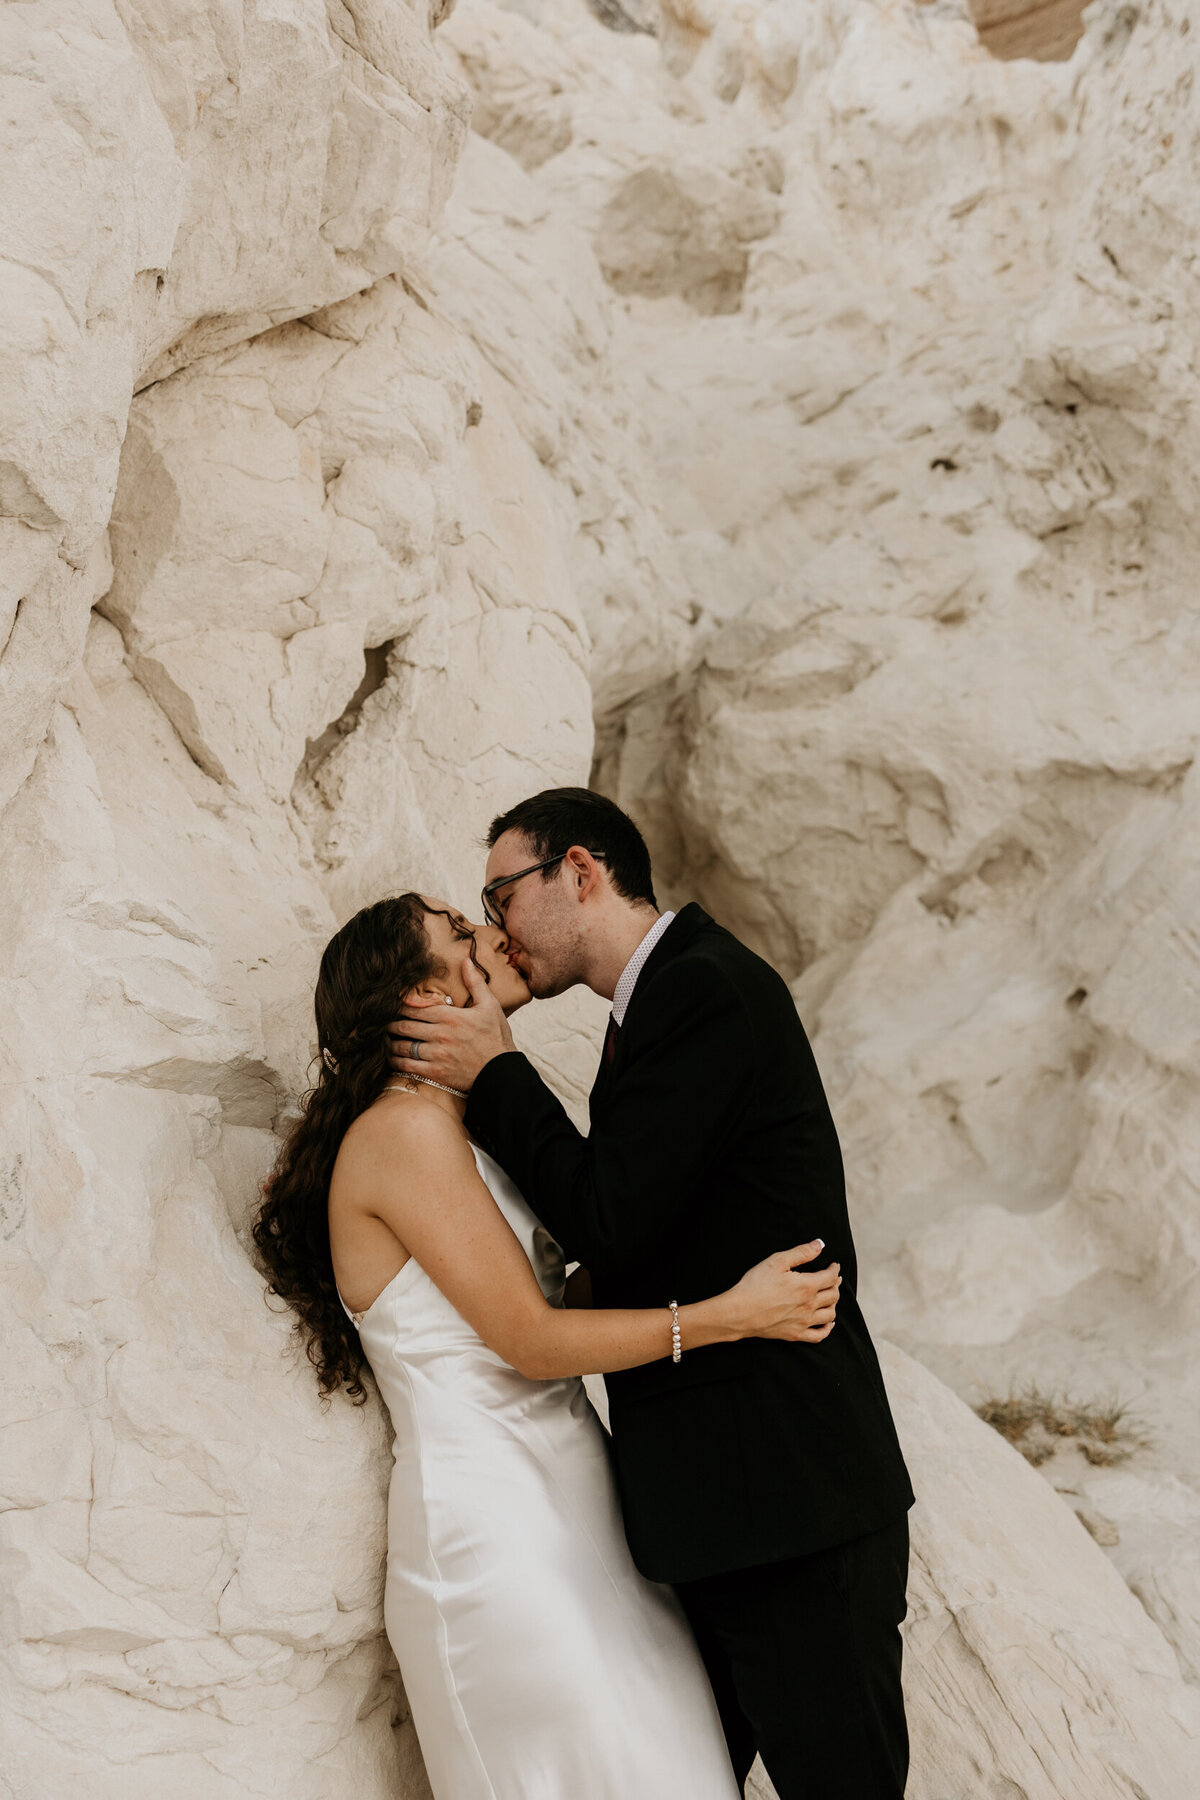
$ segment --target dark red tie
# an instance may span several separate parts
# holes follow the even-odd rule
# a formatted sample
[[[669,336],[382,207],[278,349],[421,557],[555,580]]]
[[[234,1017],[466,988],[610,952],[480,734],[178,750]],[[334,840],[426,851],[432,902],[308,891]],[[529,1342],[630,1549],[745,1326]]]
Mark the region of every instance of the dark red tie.
[[[610,1014],[610,1018],[606,1034],[603,1053],[603,1058],[605,1066],[611,1065],[614,1058],[617,1039],[619,1029],[614,1015]]]

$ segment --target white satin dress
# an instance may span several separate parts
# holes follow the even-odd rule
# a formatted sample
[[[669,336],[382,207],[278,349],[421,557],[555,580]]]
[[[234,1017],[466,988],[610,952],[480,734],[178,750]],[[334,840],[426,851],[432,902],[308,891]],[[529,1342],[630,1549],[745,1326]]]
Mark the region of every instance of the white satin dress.
[[[739,1800],[708,1679],[674,1593],[639,1576],[627,1549],[602,1429],[578,1379],[530,1380],[489,1350],[412,1258],[355,1323],[396,1429],[389,1509],[385,1617],[436,1800]],[[564,1281],[563,1255],[496,1162],[473,1145],[479,1172],[528,1255],[546,1298],[561,1305]]]

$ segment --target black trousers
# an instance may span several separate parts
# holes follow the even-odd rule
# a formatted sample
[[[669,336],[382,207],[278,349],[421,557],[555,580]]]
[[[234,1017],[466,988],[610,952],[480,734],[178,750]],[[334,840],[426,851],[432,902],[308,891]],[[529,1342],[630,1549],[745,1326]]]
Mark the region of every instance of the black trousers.
[[[757,1750],[782,1800],[902,1800],[908,1768],[908,1737],[901,1685],[900,1624],[905,1615],[909,1543],[907,1516],[885,1529],[814,1554],[681,1584],[677,1590],[695,1634],[716,1696],[736,1777],[743,1786]]]

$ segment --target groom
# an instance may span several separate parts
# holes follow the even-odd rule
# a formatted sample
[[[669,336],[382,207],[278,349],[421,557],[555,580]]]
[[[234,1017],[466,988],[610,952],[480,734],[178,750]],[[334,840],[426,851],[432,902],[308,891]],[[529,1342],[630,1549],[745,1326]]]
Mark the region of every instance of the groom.
[[[591,1132],[585,1139],[513,1041],[504,1016],[473,969],[474,1006],[395,1027],[393,1067],[469,1090],[466,1127],[506,1170],[567,1254],[589,1269],[596,1306],[664,1308],[664,1351],[670,1341],[667,1308],[724,1289],[767,1253],[820,1236],[843,1278],[836,1325],[821,1344],[752,1339],[695,1350],[606,1378],[616,1469],[629,1545],[644,1575],[676,1586],[707,1664],[739,1784],[758,1750],[782,1800],[901,1800],[909,1755],[900,1676],[908,1549],[907,1512],[913,1500],[874,1349],[855,1298],[856,1272],[838,1139],[810,1048],[783,979],[696,905],[659,913],[646,846],[634,822],[609,800],[583,789],[555,789],[525,800],[491,824],[483,906],[538,999],[583,983],[613,1003],[602,1061],[590,1098]]]

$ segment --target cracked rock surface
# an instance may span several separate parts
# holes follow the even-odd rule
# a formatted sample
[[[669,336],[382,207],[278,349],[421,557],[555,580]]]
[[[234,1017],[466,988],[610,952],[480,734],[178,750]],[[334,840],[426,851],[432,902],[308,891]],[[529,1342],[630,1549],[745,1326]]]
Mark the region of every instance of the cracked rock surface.
[[[643,818],[669,900],[698,897],[784,969],[815,1042],[843,1135],[871,1318],[918,1490],[907,1656],[916,1800],[1192,1800],[1200,1719],[1200,1447],[1197,1443],[1197,778],[1194,73],[1200,38],[1180,0],[1100,1],[1079,29],[1067,6],[992,5],[953,0],[692,0],[588,10],[580,0],[397,5],[394,0],[22,0],[0,22],[6,180],[0,204],[0,1262],[6,1380],[0,1415],[0,1790],[7,1800],[412,1797],[429,1792],[380,1618],[388,1439],[378,1407],[320,1406],[246,1252],[246,1221],[307,1068],[315,960],[335,924],[380,892],[414,886],[474,906],[487,819],[535,786],[593,778]],[[1032,1383],[1083,1408],[1132,1403],[1129,1443],[1063,1436],[1034,1469],[969,1408]],[[605,1008],[577,994],[521,1017],[528,1047],[576,1110],[590,1085]]]

